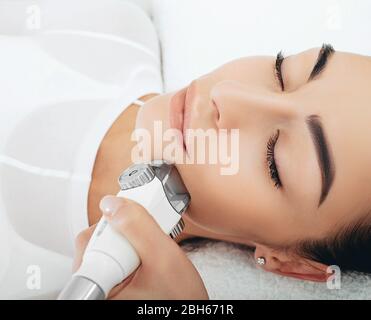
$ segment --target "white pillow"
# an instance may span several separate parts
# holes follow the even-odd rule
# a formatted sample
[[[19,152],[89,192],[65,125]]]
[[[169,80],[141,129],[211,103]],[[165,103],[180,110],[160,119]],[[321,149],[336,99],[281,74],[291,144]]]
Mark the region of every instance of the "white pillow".
[[[160,38],[163,56],[163,71],[166,91],[171,91],[186,85],[192,80],[206,73],[230,60],[243,56],[262,54],[274,55],[282,49],[284,53],[289,54],[320,46],[325,42],[331,43],[336,50],[349,51],[367,54],[371,54],[371,2],[366,0],[351,1],[347,0],[318,0],[304,1],[282,0],[278,1],[270,0],[153,0],[152,13],[154,22]]]

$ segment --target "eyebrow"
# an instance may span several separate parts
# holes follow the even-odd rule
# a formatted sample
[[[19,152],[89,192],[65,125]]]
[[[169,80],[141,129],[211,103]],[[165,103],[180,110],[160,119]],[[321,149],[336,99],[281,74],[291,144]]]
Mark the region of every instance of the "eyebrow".
[[[319,208],[326,198],[330,190],[333,183],[335,172],[334,164],[325,136],[322,124],[318,115],[311,115],[306,118],[306,123],[314,144],[318,162],[320,168],[322,185],[320,198],[318,204]],[[320,75],[325,70],[329,58],[335,51],[331,44],[323,44],[318,54],[316,62],[307,81],[308,83]]]
[[[329,44],[323,44],[318,54],[317,60],[311,72],[307,82],[308,82],[319,76],[327,66],[328,59],[335,51],[333,47]]]
[[[332,156],[329,150],[327,142],[321,121],[319,116],[314,114],[306,117],[306,123],[315,147],[317,158],[321,173],[321,178],[322,182],[321,193],[318,205],[318,208],[326,198],[330,190],[333,183],[335,172],[335,168]]]

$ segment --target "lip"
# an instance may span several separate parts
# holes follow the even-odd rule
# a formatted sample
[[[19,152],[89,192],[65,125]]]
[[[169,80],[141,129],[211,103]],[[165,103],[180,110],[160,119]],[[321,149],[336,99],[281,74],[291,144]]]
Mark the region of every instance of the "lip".
[[[186,151],[186,147],[184,139],[185,135],[185,113],[185,109],[188,87],[185,87],[174,94],[170,101],[170,110],[169,114],[170,120],[170,126],[171,128],[179,130],[181,132],[183,141],[183,147]],[[188,115],[187,118],[188,120]]]

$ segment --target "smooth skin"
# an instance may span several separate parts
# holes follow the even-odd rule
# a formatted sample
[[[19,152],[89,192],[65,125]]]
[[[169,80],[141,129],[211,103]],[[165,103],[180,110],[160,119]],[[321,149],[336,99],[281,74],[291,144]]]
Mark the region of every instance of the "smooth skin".
[[[371,206],[369,192],[371,181],[371,172],[368,168],[371,161],[371,149],[369,145],[371,110],[371,57],[337,51],[329,58],[326,69],[317,77],[308,83],[309,76],[321,48],[314,48],[288,57],[281,63],[285,92],[280,86],[274,73],[275,57],[262,56],[241,58],[227,63],[189,84],[196,96],[193,101],[189,128],[240,129],[239,174],[227,176],[220,174],[221,164],[177,164],[178,169],[192,198],[191,204],[184,217],[186,225],[183,239],[196,236],[224,240],[244,244],[255,248],[255,258],[262,256],[266,259],[264,270],[286,276],[315,281],[325,281],[329,275],[326,271],[328,266],[301,257],[287,250],[299,241],[309,239],[321,239],[369,214]],[[108,132],[97,155],[89,197],[89,224],[95,224],[101,216],[99,201],[105,195],[118,193],[117,177],[130,163],[130,151],[124,151],[118,146],[134,144],[129,140],[133,128],[145,128],[152,131],[154,120],[162,120],[164,129],[169,128],[169,103],[176,91],[162,95],[148,95],[146,104],[140,109],[134,105],[125,110]],[[313,114],[319,115],[335,166],[335,174],[332,186],[322,204],[318,207],[321,190],[321,175],[314,145],[304,119]],[[278,189],[271,179],[266,161],[266,147],[268,139],[276,133],[278,128],[281,132],[275,148],[275,158],[283,186]],[[153,158],[160,156],[154,153]]]

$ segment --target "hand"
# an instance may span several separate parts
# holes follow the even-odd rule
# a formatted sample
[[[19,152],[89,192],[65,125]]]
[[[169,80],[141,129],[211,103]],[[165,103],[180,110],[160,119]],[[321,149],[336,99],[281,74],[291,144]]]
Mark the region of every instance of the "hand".
[[[208,295],[200,276],[191,262],[175,241],[165,234],[151,215],[139,204],[131,200],[113,196],[105,196],[100,203],[100,208],[111,226],[126,237],[136,250],[142,262],[135,272],[117,286],[112,289],[108,297],[110,299],[208,299]],[[81,263],[83,254],[96,225],[94,225],[80,233],[76,241],[76,252],[73,270],[77,270]]]

